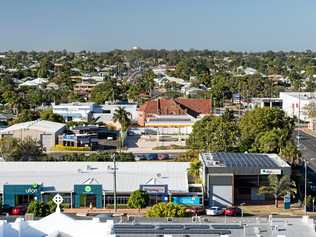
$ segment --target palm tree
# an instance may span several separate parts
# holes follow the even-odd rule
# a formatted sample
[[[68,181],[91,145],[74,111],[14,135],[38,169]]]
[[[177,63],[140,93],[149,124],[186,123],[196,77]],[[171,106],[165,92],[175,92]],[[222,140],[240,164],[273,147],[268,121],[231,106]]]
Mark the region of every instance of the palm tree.
[[[283,176],[280,178],[276,175],[271,175],[268,177],[269,181],[269,186],[263,186],[259,188],[259,194],[268,194],[273,195],[275,203],[275,207],[278,208],[278,199],[282,196],[286,195],[288,193],[292,193],[290,194],[296,193],[295,183],[291,180],[289,176]]]
[[[131,123],[131,113],[126,111],[123,107],[119,107],[119,108],[115,110],[113,117],[113,121],[115,122],[119,122],[121,127],[120,132],[120,149],[123,145],[123,133],[125,133],[126,132],[128,128]]]
[[[152,70],[151,70],[147,72],[144,77],[145,77],[144,80],[145,86],[148,91],[149,89],[149,95],[151,98],[152,94],[155,84],[155,80],[154,82],[155,76],[155,75]]]
[[[201,161],[199,160],[194,160],[190,163],[190,167],[188,169],[188,174],[192,177],[195,182],[198,182],[200,177],[200,172],[202,165]]]
[[[285,160],[292,166],[298,165],[300,163],[301,159],[301,154],[296,145],[292,142],[288,142],[285,147],[281,148],[280,149],[280,156]]]

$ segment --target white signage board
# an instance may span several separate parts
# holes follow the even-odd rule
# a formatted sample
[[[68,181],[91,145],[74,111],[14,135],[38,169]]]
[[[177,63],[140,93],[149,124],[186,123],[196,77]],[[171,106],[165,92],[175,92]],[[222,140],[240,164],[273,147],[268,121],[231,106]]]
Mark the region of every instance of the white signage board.
[[[281,169],[261,169],[260,172],[261,175],[281,175],[282,173]]]

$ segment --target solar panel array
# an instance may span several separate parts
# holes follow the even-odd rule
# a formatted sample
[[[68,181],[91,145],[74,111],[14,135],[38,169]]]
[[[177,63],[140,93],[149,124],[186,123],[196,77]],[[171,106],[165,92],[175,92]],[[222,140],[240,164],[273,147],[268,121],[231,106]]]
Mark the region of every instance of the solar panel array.
[[[212,153],[213,160],[225,164],[226,167],[239,167],[260,168],[279,168],[279,167],[268,155],[264,154],[260,154],[240,153]]]

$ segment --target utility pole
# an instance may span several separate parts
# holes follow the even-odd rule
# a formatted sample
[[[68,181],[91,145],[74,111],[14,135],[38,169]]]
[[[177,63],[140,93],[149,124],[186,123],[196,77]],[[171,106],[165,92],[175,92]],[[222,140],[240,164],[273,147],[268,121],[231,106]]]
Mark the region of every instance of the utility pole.
[[[114,152],[112,156],[113,162],[113,183],[114,197],[113,195],[114,199],[114,211],[116,214],[117,210],[117,196],[116,181],[116,169],[117,171],[116,164],[116,155]]]
[[[117,174],[116,157],[116,153],[113,153],[111,156],[111,158],[113,162],[113,167],[108,166],[108,170],[111,171],[109,170],[113,171],[113,199],[114,209],[114,213],[118,212],[117,211],[117,191],[116,178]]]
[[[300,98],[300,93],[301,87],[299,87],[298,106],[298,122],[297,137],[297,142],[298,150],[300,150],[300,101],[301,103]]]
[[[306,216],[307,213],[307,161],[305,158],[305,180],[304,195],[304,212]]]

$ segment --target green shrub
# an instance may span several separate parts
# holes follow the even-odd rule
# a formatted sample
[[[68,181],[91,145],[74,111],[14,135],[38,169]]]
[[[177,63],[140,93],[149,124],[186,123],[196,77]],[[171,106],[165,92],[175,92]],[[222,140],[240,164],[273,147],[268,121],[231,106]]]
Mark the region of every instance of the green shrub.
[[[99,152],[95,153],[85,154],[80,153],[76,153],[64,154],[60,157],[56,158],[52,156],[43,157],[42,161],[88,161],[95,162],[112,161],[112,152]],[[121,162],[122,161],[134,161],[134,157],[133,153],[118,153],[116,157],[116,160]]]
[[[149,203],[149,196],[147,192],[141,190],[140,190],[133,191],[128,200],[128,206],[131,208],[137,208],[139,209],[147,207]]]
[[[57,205],[51,200],[46,203],[42,201],[41,202],[33,200],[30,204],[29,204],[27,209],[27,213],[31,213],[35,215],[33,216],[40,217],[44,217],[50,214],[55,212],[56,210]]]
[[[60,144],[56,145],[52,148],[52,151],[91,151],[91,148],[89,147],[75,147],[67,146],[59,145]]]
[[[171,203],[157,203],[159,204],[156,204],[147,212],[147,216],[150,217],[185,217],[186,215],[184,206]]]

